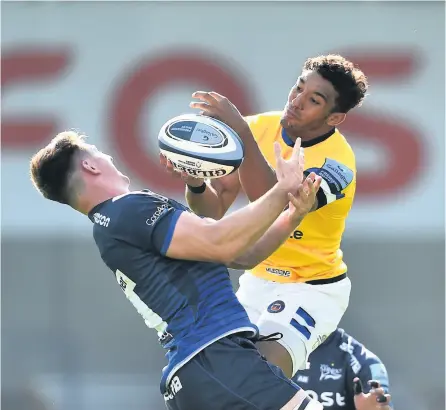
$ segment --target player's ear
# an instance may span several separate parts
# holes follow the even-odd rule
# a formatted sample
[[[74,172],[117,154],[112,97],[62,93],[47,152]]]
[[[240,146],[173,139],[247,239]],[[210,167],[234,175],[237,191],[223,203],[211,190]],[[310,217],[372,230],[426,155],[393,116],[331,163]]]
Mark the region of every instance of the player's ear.
[[[333,127],[336,127],[340,125],[345,120],[346,116],[346,114],[344,113],[331,113],[327,119],[327,124]]]
[[[98,167],[92,159],[93,158],[83,158],[81,162],[81,166],[84,171],[94,175],[97,175],[101,173],[100,169]]]

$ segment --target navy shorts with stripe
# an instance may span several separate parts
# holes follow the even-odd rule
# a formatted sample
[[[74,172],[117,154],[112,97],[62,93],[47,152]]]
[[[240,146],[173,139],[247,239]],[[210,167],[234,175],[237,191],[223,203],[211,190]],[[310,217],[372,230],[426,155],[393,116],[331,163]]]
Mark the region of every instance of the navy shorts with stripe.
[[[207,347],[175,373],[170,382],[169,391],[165,395],[165,402],[169,410],[278,410],[292,399],[300,388],[286,377],[280,368],[271,364],[264,359],[258,351],[253,342],[239,335],[231,335],[220,340]]]

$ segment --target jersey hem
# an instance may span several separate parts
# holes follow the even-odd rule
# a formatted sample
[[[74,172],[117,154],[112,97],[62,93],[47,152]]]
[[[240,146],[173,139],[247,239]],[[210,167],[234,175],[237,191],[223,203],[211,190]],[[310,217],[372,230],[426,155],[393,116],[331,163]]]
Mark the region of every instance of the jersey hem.
[[[228,336],[236,333],[247,332],[252,332],[254,337],[258,333],[256,328],[250,327],[242,327],[226,332],[221,335],[217,337],[212,339],[208,342],[203,345],[172,368],[167,375],[164,387],[167,389],[170,383],[176,372],[177,372],[186,364],[192,359],[199,353],[206,348],[216,342]]]

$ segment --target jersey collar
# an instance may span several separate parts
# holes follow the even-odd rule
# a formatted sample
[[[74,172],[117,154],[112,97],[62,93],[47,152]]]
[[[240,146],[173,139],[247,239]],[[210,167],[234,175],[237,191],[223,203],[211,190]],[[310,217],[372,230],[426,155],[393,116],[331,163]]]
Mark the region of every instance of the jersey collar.
[[[313,146],[324,141],[334,134],[336,130],[334,127],[333,129],[328,132],[327,133],[308,141],[302,141],[301,146],[303,148],[305,148]],[[287,134],[284,128],[283,127],[281,133],[284,143],[290,147],[294,147],[294,142]]]

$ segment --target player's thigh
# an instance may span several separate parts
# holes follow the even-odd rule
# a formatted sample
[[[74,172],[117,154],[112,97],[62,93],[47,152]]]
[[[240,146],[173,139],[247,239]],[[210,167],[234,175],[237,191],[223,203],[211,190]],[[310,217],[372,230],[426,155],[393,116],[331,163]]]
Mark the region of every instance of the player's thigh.
[[[284,376],[283,372],[263,359],[252,342],[236,336],[230,336],[215,343],[201,352],[190,362],[177,372],[176,387],[172,386],[172,390],[176,391],[166,403],[169,408],[173,410],[273,410],[279,410],[289,403],[301,389]],[[311,407],[301,409],[311,410]],[[308,397],[302,393],[304,399]]]
[[[266,335],[279,332],[284,336],[278,341],[288,352],[292,361],[293,369],[293,374],[304,368],[309,355],[326,337],[336,329],[347,307],[350,293],[350,282],[347,278],[342,281],[325,285],[289,284],[283,285],[277,284],[275,291],[270,294],[270,303],[264,310],[256,323],[262,335]]]
[[[239,281],[239,287],[236,293],[238,299],[246,311],[251,322],[255,324],[259,319],[269,300],[269,294],[272,283],[256,277],[247,272],[240,276]]]

